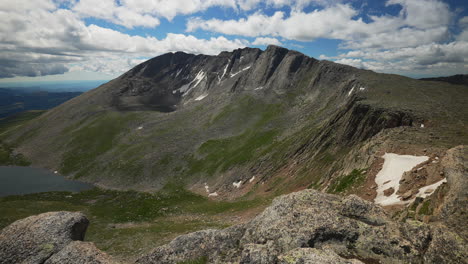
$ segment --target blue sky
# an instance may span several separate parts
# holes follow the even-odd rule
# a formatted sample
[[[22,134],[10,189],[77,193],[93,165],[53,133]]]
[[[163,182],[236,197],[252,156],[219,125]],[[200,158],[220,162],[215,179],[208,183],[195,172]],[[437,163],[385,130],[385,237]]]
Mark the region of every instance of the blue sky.
[[[231,50],[248,46],[264,49],[269,43],[300,51],[315,58],[329,60],[379,72],[400,74],[412,77],[441,76],[468,73],[468,3],[463,0],[388,0],[384,1],[354,0],[158,0],[1,0],[0,5],[0,83],[79,80],[106,80],[114,78],[147,59],[168,52],[179,51],[214,55],[224,50]]]

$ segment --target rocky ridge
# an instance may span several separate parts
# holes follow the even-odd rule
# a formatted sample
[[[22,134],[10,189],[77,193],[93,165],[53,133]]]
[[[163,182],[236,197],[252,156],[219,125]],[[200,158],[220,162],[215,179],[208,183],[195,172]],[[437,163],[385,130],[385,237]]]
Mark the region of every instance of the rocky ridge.
[[[218,199],[232,199],[243,195],[254,189],[256,193],[267,193],[272,190],[284,193],[312,186],[319,189],[328,189],[354,170],[368,168],[372,162],[366,160],[380,152],[389,152],[392,147],[380,145],[375,139],[383,132],[395,146],[407,146],[414,152],[420,152],[430,143],[432,153],[442,152],[454,146],[467,143],[465,101],[468,92],[463,86],[416,80],[396,75],[380,74],[330,62],[317,60],[295,51],[271,45],[265,50],[247,48],[221,53],[217,56],[197,55],[179,52],[165,54],[142,63],[121,76],[50,111],[8,135],[7,140],[36,165],[109,188],[152,191],[160,189],[169,182],[176,181],[193,191],[207,196],[215,192]],[[353,154],[366,144],[370,152],[358,158]]]

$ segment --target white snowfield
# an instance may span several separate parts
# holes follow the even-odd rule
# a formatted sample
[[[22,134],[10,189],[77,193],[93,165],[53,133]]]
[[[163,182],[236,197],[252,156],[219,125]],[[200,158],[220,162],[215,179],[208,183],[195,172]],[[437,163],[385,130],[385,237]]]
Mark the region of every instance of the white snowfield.
[[[218,196],[218,193],[216,192],[212,192],[214,193],[211,193],[207,196],[210,197],[214,197]]]
[[[409,171],[416,166],[421,163],[426,161],[430,158],[426,156],[400,155],[392,153],[386,153],[383,157],[385,161],[382,168],[376,176],[375,181],[378,186],[377,191],[377,195],[374,202],[383,206],[399,204],[405,204],[412,201],[401,201],[399,196],[396,195],[400,185],[399,182],[402,177],[404,172]],[[395,190],[393,194],[388,197],[384,195],[384,190],[391,188],[391,186]]]

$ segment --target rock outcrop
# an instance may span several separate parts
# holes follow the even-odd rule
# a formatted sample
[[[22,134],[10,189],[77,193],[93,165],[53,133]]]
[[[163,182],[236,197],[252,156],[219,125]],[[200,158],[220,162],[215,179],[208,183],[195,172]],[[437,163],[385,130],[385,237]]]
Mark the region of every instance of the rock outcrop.
[[[141,264],[154,263],[175,263],[203,258],[207,258],[209,263],[378,263],[462,263],[468,258],[466,241],[446,228],[430,226],[417,221],[397,222],[391,220],[381,208],[356,196],[351,196],[344,198],[311,190],[305,190],[276,198],[270,207],[250,222],[221,230],[206,230],[180,236],[168,244],[157,248],[151,253],[140,258],[137,262]]]
[[[276,198],[270,207],[248,223],[238,225],[221,230],[204,230],[180,236],[168,244],[159,247],[138,259],[136,263],[143,264],[158,263],[257,263],[261,264],[324,263],[466,263],[468,253],[466,240],[442,225],[429,225],[422,222],[410,220],[403,222],[393,221],[381,207],[355,196],[343,197],[311,190],[305,190]],[[35,263],[54,264],[81,263],[105,264],[116,263],[109,256],[98,249],[91,243],[82,241],[88,222],[84,214],[67,212],[50,212],[20,220],[5,228],[0,234],[0,263]]]
[[[113,263],[107,255],[101,252],[91,244],[83,242],[84,237],[89,221],[82,213],[68,212],[50,212],[29,217],[15,222],[2,230],[0,234],[0,264],[20,263],[24,264],[61,263]]]
[[[447,178],[447,186],[449,190],[442,203],[439,215],[437,216],[438,220],[443,221],[448,226],[452,228],[466,240],[468,237],[468,231],[465,224],[468,223],[468,216],[466,213],[466,208],[468,208],[468,177],[467,179],[468,171],[468,146],[458,146],[447,151],[446,155],[441,162],[444,169],[444,174]]]

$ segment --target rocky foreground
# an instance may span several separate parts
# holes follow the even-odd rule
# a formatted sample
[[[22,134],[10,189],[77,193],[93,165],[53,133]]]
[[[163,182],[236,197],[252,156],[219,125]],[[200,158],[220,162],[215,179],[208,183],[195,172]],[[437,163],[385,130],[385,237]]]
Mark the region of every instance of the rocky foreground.
[[[139,258],[136,262],[141,264],[158,263],[328,263],[468,263],[468,253],[466,228],[467,218],[466,212],[468,181],[467,150],[466,146],[459,146],[448,151],[442,162],[447,183],[428,198],[434,200],[434,211],[432,215],[426,215],[423,221],[416,221],[404,214],[416,204],[410,204],[397,221],[392,219],[382,207],[353,195],[346,197],[324,193],[314,190],[306,190],[277,197],[265,211],[249,222],[221,230],[205,230],[183,235]],[[117,263],[112,258],[95,247],[93,243],[83,242],[89,221],[82,213],[70,212],[49,212],[17,221],[2,230],[0,234],[0,264],[21,263],[25,264],[80,263]]]
[[[443,226],[430,225],[415,221],[398,222],[392,221],[382,208],[355,196],[343,197],[323,193],[313,190],[305,190],[276,198],[270,207],[251,221],[222,230],[206,230],[180,236],[168,244],[157,248],[152,252],[140,258],[136,263],[177,263],[194,260],[205,260],[209,263],[465,263],[468,257],[466,240]],[[1,231],[0,238],[0,263],[116,263],[108,255],[100,251],[91,243],[82,241],[89,222],[83,214],[68,212],[50,212],[30,217],[15,222]]]

